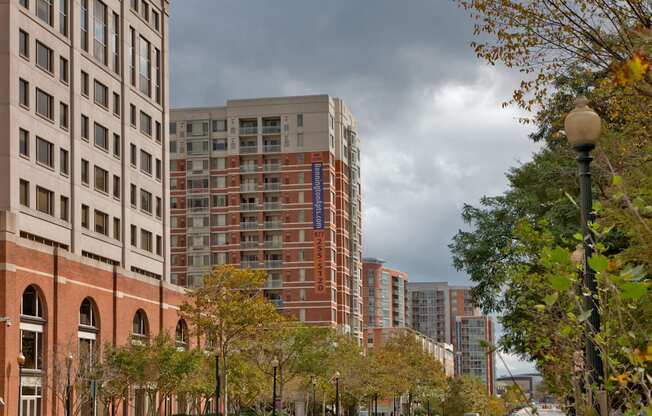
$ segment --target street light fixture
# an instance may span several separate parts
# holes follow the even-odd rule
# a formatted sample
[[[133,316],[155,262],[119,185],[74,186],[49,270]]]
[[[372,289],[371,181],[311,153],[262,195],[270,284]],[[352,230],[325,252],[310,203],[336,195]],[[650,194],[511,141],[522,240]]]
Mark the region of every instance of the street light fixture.
[[[66,416],[72,416],[72,402],[71,398],[72,394],[71,377],[71,369],[73,361],[73,357],[72,353],[68,353],[70,354],[66,357],[67,373],[66,396]]]
[[[22,374],[21,376],[22,368],[26,362],[26,358],[25,356],[21,351],[17,357],[18,373],[18,380],[19,378],[18,385],[18,416],[21,416],[22,400]]]
[[[311,383],[313,391],[312,406],[312,416],[316,416],[316,388],[317,380],[315,376],[311,376]]]
[[[339,392],[339,382],[340,376],[341,376],[339,371],[336,371],[334,375],[335,382],[336,388],[336,399],[335,412],[335,416],[339,416],[340,405]]]
[[[279,362],[277,358],[274,358],[271,362],[271,364],[273,368],[273,416],[276,416],[277,400],[276,396],[277,394],[276,388],[277,382],[277,369],[279,365]]]
[[[597,144],[601,130],[601,120],[598,114],[588,106],[588,99],[582,95],[575,99],[575,107],[567,116],[564,123],[564,127],[569,143],[578,153],[577,159],[579,167],[581,224],[583,239],[583,259],[584,283],[589,290],[589,294],[585,298],[585,308],[592,311],[588,322],[596,333],[600,331],[600,319],[598,311],[597,286],[595,275],[588,262],[593,252],[589,222],[593,219],[592,212],[592,197],[590,164],[593,159],[590,154]],[[590,367],[591,380],[600,386],[603,372],[603,364],[596,344],[587,335],[586,340],[586,362]]]

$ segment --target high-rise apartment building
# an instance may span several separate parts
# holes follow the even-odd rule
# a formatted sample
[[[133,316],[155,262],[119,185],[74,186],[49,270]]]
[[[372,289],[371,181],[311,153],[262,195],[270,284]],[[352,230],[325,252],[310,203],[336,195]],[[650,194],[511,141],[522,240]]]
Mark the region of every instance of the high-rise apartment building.
[[[494,393],[495,369],[494,350],[487,347],[494,344],[494,333],[493,322],[491,318],[487,316],[457,316],[455,327],[455,355],[456,359],[455,368],[456,375],[460,376],[467,375],[479,378],[486,384],[489,393]]]
[[[407,300],[407,285],[408,277],[406,273],[386,267],[383,260],[372,258],[364,258],[363,263],[363,295],[365,336],[367,341],[367,346],[371,347],[379,342],[386,332],[382,329],[395,328],[402,328],[407,326],[408,305]]]
[[[341,100],[325,95],[311,96],[231,100],[224,107],[179,109],[171,111],[170,140],[171,192],[171,276],[174,283],[191,287],[201,284],[201,279],[215,265],[234,264],[244,268],[264,269],[269,275],[265,293],[280,309],[304,322],[335,326],[362,339],[360,150],[355,118]]]
[[[54,378],[69,355],[75,358],[72,370],[95,359],[101,345],[151,337],[162,330],[173,332],[180,324],[177,305],[182,301],[183,292],[168,283],[167,245],[168,191],[167,177],[168,71],[167,66],[168,0],[5,0],[0,2],[0,229],[0,366],[6,373],[0,380],[0,414],[37,415],[64,414]],[[146,405],[144,391],[134,391],[130,397],[132,408],[142,412]],[[85,406],[82,415],[93,415],[97,402]]]

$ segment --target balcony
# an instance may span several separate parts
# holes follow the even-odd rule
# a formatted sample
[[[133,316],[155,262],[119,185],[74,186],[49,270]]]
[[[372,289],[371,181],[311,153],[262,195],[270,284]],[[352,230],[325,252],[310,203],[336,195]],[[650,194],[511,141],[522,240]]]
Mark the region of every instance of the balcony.
[[[283,265],[283,261],[281,260],[265,260],[265,268],[268,269],[277,268],[281,268]]]
[[[263,128],[263,134],[280,134],[281,132],[281,126],[279,125],[264,125]]]
[[[277,229],[282,227],[282,225],[281,221],[265,221],[264,226],[265,229]]]
[[[279,182],[269,182],[264,184],[264,190],[267,191],[277,191],[281,189],[281,183]]]
[[[240,166],[240,172],[245,173],[247,173],[256,172],[257,168],[257,165],[253,164],[246,164]]]
[[[279,289],[283,287],[283,281],[279,279],[267,279],[265,288],[266,287],[268,289]]]
[[[255,260],[242,260],[241,263],[241,268],[259,268],[259,261]]]
[[[240,243],[240,247],[243,249],[254,249],[258,248],[259,243],[258,241],[254,241],[251,240],[247,241],[241,241]]]
[[[257,185],[254,183],[245,183],[240,185],[240,191],[243,192],[256,192],[257,190]]]
[[[243,229],[257,229],[258,227],[258,223],[256,222],[252,222],[246,221],[248,222],[241,222],[240,224],[240,228]]]
[[[241,203],[240,206],[240,210],[243,211],[254,211],[259,209],[259,205],[256,203]]]
[[[281,145],[279,144],[266,144],[268,145],[264,145],[264,152],[267,153],[276,153],[281,151]]]
[[[283,241],[279,240],[268,240],[264,242],[264,247],[267,248],[282,248],[283,244]]]
[[[276,172],[281,170],[281,164],[279,163],[265,163],[263,166],[263,170],[266,172]]]
[[[256,135],[258,132],[258,126],[256,125],[243,125],[239,127],[239,134],[242,135]]]
[[[281,203],[279,202],[265,202],[264,205],[264,209],[267,210],[280,210],[281,208]]]
[[[241,145],[240,148],[240,153],[243,154],[248,154],[257,153],[258,151],[258,146],[256,145]]]

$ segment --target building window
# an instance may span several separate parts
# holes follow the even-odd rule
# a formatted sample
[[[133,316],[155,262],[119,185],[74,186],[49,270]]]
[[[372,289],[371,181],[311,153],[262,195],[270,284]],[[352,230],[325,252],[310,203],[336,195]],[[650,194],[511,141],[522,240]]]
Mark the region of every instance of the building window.
[[[119,36],[120,28],[120,22],[119,15],[113,12],[112,25],[113,28],[111,38],[112,53],[113,57],[112,62],[113,70],[116,74],[120,74],[120,40]]]
[[[156,217],[160,219],[161,218],[162,208],[162,201],[160,197],[156,197],[156,204],[155,211]]]
[[[69,124],[69,116],[68,105],[64,103],[60,103],[60,127],[66,130],[68,130]]]
[[[137,207],[137,186],[133,184],[130,184],[130,203],[132,207]]]
[[[188,340],[188,328],[186,322],[182,319],[178,321],[175,332],[175,339],[177,347],[185,349],[187,348]]]
[[[119,117],[121,114],[121,105],[120,96],[119,94],[114,92],[113,95],[113,114]]]
[[[26,8],[29,8],[29,0],[20,0],[20,5]]]
[[[59,0],[59,30],[61,34],[67,37],[68,35],[68,0]]]
[[[23,57],[29,59],[30,51],[29,53],[30,45],[29,34],[23,30],[19,30],[19,54]]]
[[[61,174],[67,176],[69,175],[69,153],[68,151],[64,149],[60,149],[60,155],[59,159],[60,171]]]
[[[140,113],[140,130],[141,132],[149,137],[151,137],[152,131],[152,119],[149,115],[142,111]]]
[[[81,71],[81,94],[87,97],[89,96],[89,86],[90,82],[89,81],[89,76],[87,72]]]
[[[81,224],[83,228],[89,229],[89,207],[86,205],[82,204],[81,209]]]
[[[134,128],[136,125],[136,106],[132,104],[130,104],[130,123]]]
[[[97,210],[95,210],[95,216],[94,220],[95,232],[105,235],[108,235],[108,216],[107,214]]]
[[[83,140],[88,141],[89,139],[89,118],[85,115],[81,114],[81,119],[80,136]]]
[[[162,255],[162,237],[158,235],[156,237],[156,254],[160,256]]]
[[[137,149],[135,144],[131,143],[130,146],[130,162],[133,167],[136,167],[137,165]]]
[[[141,246],[140,248],[146,251],[151,252],[153,251],[152,246],[152,233],[146,230],[142,229],[141,230]]]
[[[121,154],[121,139],[119,135],[114,133],[113,138],[113,156],[117,158],[120,158]]]
[[[159,49],[155,47],[155,99],[157,103],[161,104],[161,54]]]
[[[99,0],[95,0],[93,9],[94,31],[94,50],[93,55],[98,61],[105,65],[107,64],[107,6]]]
[[[19,182],[19,201],[21,205],[28,207],[30,206],[30,205],[29,182],[25,180],[21,179]]]
[[[40,68],[51,74],[53,73],[53,53],[52,49],[46,46],[42,43],[37,40],[36,43],[36,65]]]
[[[36,209],[39,211],[49,215],[54,215],[54,193],[44,188],[37,186],[36,189]]]
[[[117,218],[113,217],[113,238],[119,241],[121,241],[121,223],[119,218]]]
[[[108,171],[105,170],[95,165],[94,170],[94,185],[95,189],[99,191],[104,193],[108,193],[109,189],[108,188]]]
[[[130,242],[133,247],[137,247],[137,228],[136,226],[132,224],[130,227]]]
[[[67,59],[62,57],[60,57],[60,66],[59,70],[60,74],[60,81],[66,84],[68,84],[69,80],[69,64]]]
[[[80,43],[82,50],[89,52],[88,51],[88,0],[80,0]]]
[[[29,157],[30,155],[30,150],[29,133],[28,131],[21,128],[19,130],[19,151],[21,156]]]
[[[94,128],[94,141],[95,145],[101,148],[107,152],[109,147],[108,138],[108,129],[104,127],[97,123],[95,123]]]
[[[24,107],[29,108],[29,82],[23,79],[19,79],[19,104]]]
[[[132,86],[136,86],[136,56],[135,58],[136,40],[135,29],[132,27],[130,27],[130,33],[129,31],[130,36],[129,41],[129,63],[130,81]]]
[[[60,196],[60,219],[64,221],[69,222],[69,198],[64,196]]]
[[[54,169],[54,145],[51,143],[37,136],[36,141],[36,149],[37,153],[36,158],[37,162],[41,164],[49,167]]]
[[[155,123],[155,139],[159,144],[161,140],[161,123],[157,121]]]
[[[37,88],[36,91],[36,113],[50,120],[54,120],[53,109],[53,104],[54,100],[52,96]]]
[[[303,127],[303,114],[297,114],[297,127]]]
[[[88,185],[89,183],[89,162],[86,160],[82,159],[81,162],[81,180],[83,184]]]
[[[175,122],[170,122],[169,127],[169,133],[172,135],[176,135],[177,133],[177,123]]]
[[[141,36],[139,43],[139,88],[141,92],[149,97],[151,94],[151,47],[150,43],[146,39]]]
[[[97,80],[94,80],[94,99],[95,103],[105,108],[108,108],[108,88]]]
[[[144,311],[141,309],[135,313],[132,323],[132,336],[142,338],[148,338],[148,325],[146,316]]]
[[[141,171],[149,175],[153,174],[152,173],[152,156],[148,153],[141,149],[140,154],[141,154],[140,163],[140,167]]]
[[[20,326],[21,343],[20,348],[21,352],[26,358],[21,370],[34,371],[39,371],[43,369],[43,347],[44,317],[43,304],[39,294],[34,286],[28,286],[22,294],[21,303],[21,321],[25,318],[30,322],[25,325],[21,322]],[[41,406],[40,396],[34,405],[37,409]]]
[[[143,189],[141,189],[141,210],[142,210],[150,214],[152,213],[152,194],[149,192]]]
[[[37,17],[38,17],[52,27],[52,17],[53,9],[52,0],[36,0],[36,13]]]
[[[162,164],[160,159],[156,159],[156,164],[155,169],[156,167],[155,175],[156,173],[156,179],[160,181],[161,180],[162,172]]]
[[[149,22],[149,5],[147,2],[143,1],[142,2],[140,12],[141,17],[147,22]]]
[[[113,196],[118,199],[120,199],[121,193],[121,184],[120,177],[114,174],[113,179]]]

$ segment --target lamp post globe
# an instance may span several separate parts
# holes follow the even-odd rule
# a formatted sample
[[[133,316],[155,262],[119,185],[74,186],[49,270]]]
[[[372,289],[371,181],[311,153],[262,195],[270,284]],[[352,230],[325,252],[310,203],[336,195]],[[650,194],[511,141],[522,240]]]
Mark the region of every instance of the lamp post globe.
[[[584,291],[584,309],[592,311],[587,323],[591,331],[599,333],[600,329],[599,302],[597,297],[598,289],[594,271],[590,268],[589,261],[593,253],[592,235],[589,225],[593,219],[591,174],[590,165],[593,159],[590,154],[598,142],[600,136],[602,123],[598,114],[588,106],[588,99],[582,95],[575,99],[575,107],[566,117],[564,123],[565,132],[569,143],[578,154],[577,159],[579,170],[580,204],[581,224],[583,240],[582,245],[582,251],[578,248],[572,256],[573,261],[579,260],[583,266],[583,286],[589,290]],[[602,390],[603,365],[598,347],[590,336],[585,336],[585,360],[590,375],[589,380]]]
[[[573,148],[578,149],[585,147],[592,150],[596,145],[600,136],[601,130],[601,120],[598,114],[588,106],[588,99],[584,96],[580,96],[575,99],[575,107],[566,117],[564,123],[565,132],[569,143]]]

